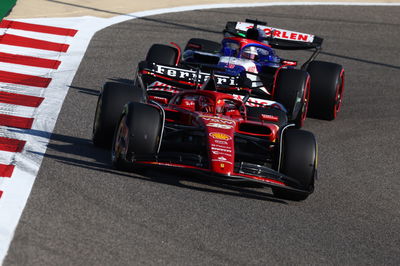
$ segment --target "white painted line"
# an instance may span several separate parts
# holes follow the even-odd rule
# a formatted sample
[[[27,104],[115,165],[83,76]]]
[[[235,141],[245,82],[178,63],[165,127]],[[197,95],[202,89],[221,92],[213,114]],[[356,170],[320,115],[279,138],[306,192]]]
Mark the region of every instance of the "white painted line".
[[[12,152],[0,151],[0,164],[10,164],[14,161],[15,157],[16,154]],[[9,178],[5,178],[1,177],[0,180],[0,190],[4,191],[5,190],[1,188],[2,180],[7,179],[11,179]]]
[[[44,93],[42,89],[40,88],[15,84],[3,83],[0,82],[0,90],[3,91],[11,93],[23,94],[33,96],[41,97],[43,94]]]
[[[64,43],[68,44],[73,38],[74,37],[57,35],[52,34],[35,32],[23,30],[13,29],[2,29],[4,33],[3,32],[2,34],[0,30],[0,35],[5,33],[6,34],[18,35],[18,36],[36,39],[40,40],[53,42],[58,43]]]
[[[60,53],[54,51],[42,50],[31,48],[22,47],[10,45],[0,44],[0,51],[4,53],[16,54],[20,55],[31,56],[33,55],[37,57],[58,60],[59,56],[60,58]]]
[[[51,73],[51,72],[55,71],[53,69],[37,67],[28,66],[16,64],[0,62],[0,71],[5,71],[22,74],[37,76],[44,77],[50,77]]]
[[[2,103],[0,103],[0,112],[1,114],[12,115],[16,115],[23,117],[33,117],[36,108],[10,104]],[[7,137],[5,136],[4,136],[0,135],[0,137]]]

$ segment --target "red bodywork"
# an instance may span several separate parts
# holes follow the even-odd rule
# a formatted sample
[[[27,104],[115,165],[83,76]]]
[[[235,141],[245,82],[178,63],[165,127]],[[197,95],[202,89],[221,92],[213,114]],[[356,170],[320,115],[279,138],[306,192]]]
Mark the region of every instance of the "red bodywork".
[[[269,185],[286,186],[288,185],[277,178],[270,178],[239,172],[235,172],[235,134],[241,134],[254,137],[262,138],[272,144],[279,142],[279,126],[274,123],[278,121],[278,117],[264,114],[257,118],[248,119],[246,111],[246,107],[242,101],[235,98],[231,95],[213,91],[201,90],[189,90],[177,94],[163,107],[165,114],[165,120],[167,124],[174,125],[192,126],[201,128],[205,131],[208,153],[208,167],[204,168],[195,166],[186,165],[182,163],[163,162],[155,161],[137,161],[134,163],[156,165],[174,167],[181,167],[189,169],[212,173],[221,176],[234,177],[242,179],[248,179],[269,184]],[[204,99],[209,100],[208,104],[201,104]],[[164,103],[163,100],[158,103]]]

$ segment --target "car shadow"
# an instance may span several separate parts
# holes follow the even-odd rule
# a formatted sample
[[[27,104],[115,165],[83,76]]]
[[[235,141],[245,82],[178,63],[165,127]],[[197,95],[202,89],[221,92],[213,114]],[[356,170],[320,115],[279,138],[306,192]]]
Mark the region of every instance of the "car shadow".
[[[82,138],[53,133],[48,144],[46,153],[42,153],[29,150],[25,151],[32,154],[41,155],[57,162],[94,171],[126,177],[139,179],[143,181],[159,183],[168,185],[210,193],[215,193],[230,196],[241,197],[249,199],[266,201],[283,204],[288,204],[283,200],[274,197],[272,193],[267,189],[261,185],[252,183],[238,184],[230,182],[224,182],[219,179],[209,178],[202,176],[183,174],[176,170],[165,170],[153,169],[149,167],[133,172],[126,172],[113,169],[110,160],[110,153],[108,150],[96,147],[92,144],[91,140]],[[31,130],[9,129],[11,131],[38,136],[48,136],[50,133],[37,130]]]
[[[131,17],[133,19],[154,23],[157,25],[166,27],[171,26],[179,29],[190,30],[194,32],[202,32],[221,35],[223,29],[217,30],[213,30],[209,28],[190,25],[183,22],[179,22],[168,21],[164,19],[157,19],[155,16],[139,17],[129,14],[107,10],[79,4],[69,3],[64,1],[52,0],[46,0],[49,2],[62,5],[71,6],[77,8],[95,11],[101,13]],[[363,20],[332,18],[323,17],[319,18],[315,16],[297,15],[273,12],[269,12],[268,16],[273,18],[282,19],[291,19],[298,20],[313,21],[316,23],[324,22],[335,23],[347,23],[353,25],[363,25],[367,24],[371,25],[391,27],[398,27],[398,23],[387,23],[368,20]],[[395,69],[400,69],[400,66],[364,59],[342,54],[338,54],[322,51],[321,54],[329,56],[367,64],[380,66]],[[234,9],[226,10],[228,9],[215,8],[217,9],[198,10],[195,12],[201,12],[209,14],[211,16],[226,15],[230,15],[234,17],[243,16],[249,16],[245,8],[239,9]],[[252,12],[252,16],[257,17],[257,16],[262,17],[266,15],[260,11],[254,10]]]

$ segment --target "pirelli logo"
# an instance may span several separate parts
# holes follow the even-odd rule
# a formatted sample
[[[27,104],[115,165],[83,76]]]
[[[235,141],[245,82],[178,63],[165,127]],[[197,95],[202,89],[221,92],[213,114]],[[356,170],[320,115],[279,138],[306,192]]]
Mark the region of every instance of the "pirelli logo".
[[[210,73],[207,73],[199,71],[188,70],[184,69],[160,65],[155,65],[153,71],[158,74],[179,80],[196,83],[202,84],[210,77]],[[215,77],[217,85],[236,86],[237,84],[237,77],[221,75],[216,74]]]

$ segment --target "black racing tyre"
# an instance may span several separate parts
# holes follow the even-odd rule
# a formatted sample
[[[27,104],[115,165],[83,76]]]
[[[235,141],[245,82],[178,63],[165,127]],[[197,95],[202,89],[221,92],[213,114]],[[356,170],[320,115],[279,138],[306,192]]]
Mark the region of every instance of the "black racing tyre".
[[[317,160],[317,144],[314,135],[310,132],[293,128],[285,130],[283,134],[280,166],[278,171],[290,177],[295,179],[300,183],[298,188],[308,192],[301,192],[286,190],[282,188],[272,188],[274,195],[281,198],[298,201],[305,200],[314,189],[314,178],[316,174]]]
[[[193,50],[205,52],[210,53],[216,53],[220,52],[221,48],[222,48],[221,44],[217,42],[199,38],[193,38],[189,40],[185,48],[185,52],[187,50]]]
[[[161,135],[163,123],[163,119],[162,114],[159,109],[154,106],[146,104],[134,102],[130,102],[124,106],[124,110],[120,119],[114,135],[112,149],[112,163],[115,168],[122,169],[128,158],[136,157],[134,155],[149,155],[157,153],[161,139]]]
[[[147,62],[165,65],[176,65],[177,63],[179,54],[177,49],[173,47],[167,45],[159,44],[153,44],[150,48],[147,54],[146,59]]]
[[[287,109],[288,113],[289,122],[294,123],[298,128],[302,127],[307,114],[310,83],[310,78],[309,74],[305,71],[296,69],[283,69],[278,72],[275,84],[274,91],[274,100],[280,103]]]
[[[333,63],[321,61],[313,61],[307,66],[307,71],[311,77],[311,85],[309,109],[308,114],[310,117],[327,120],[334,120],[339,112],[341,106],[344,88],[344,69],[341,65]]]
[[[139,102],[146,102],[146,92],[139,87],[122,83],[106,82],[98,98],[93,126],[92,139],[95,146],[109,148],[111,144],[115,129],[124,106],[128,102],[132,101]]]
[[[246,107],[247,111],[247,116],[249,120],[253,120],[258,121],[260,120],[260,115],[264,114],[273,116],[278,117],[278,121],[276,122],[270,122],[279,126],[280,128],[288,124],[288,121],[286,113],[284,111],[274,108],[256,107],[252,107],[248,106]]]

